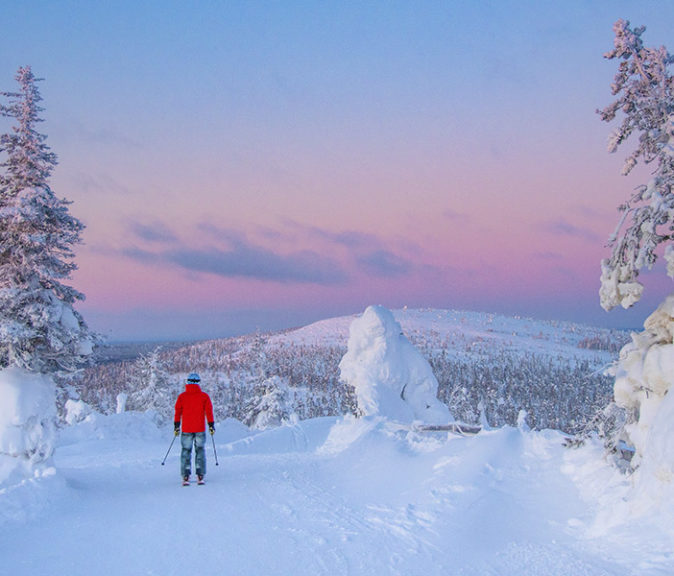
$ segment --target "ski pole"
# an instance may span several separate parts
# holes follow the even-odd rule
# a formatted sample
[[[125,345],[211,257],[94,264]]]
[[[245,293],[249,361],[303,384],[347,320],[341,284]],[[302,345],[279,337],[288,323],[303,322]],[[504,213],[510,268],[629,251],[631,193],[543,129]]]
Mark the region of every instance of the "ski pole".
[[[161,464],[163,467],[165,464],[165,462],[167,458],[175,440],[177,436],[175,434],[173,438],[173,439],[165,456]]]
[[[211,435],[213,446],[215,461],[216,466],[220,465],[219,464],[218,462],[217,455],[213,434],[211,434]]]

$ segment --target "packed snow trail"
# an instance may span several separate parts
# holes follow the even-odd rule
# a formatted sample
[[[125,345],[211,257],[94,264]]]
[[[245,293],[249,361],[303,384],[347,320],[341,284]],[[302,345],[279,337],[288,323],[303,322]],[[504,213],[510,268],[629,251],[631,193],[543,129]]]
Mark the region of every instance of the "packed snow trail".
[[[649,533],[639,533],[621,545],[638,547],[642,556],[614,559],[610,541],[586,537],[594,512],[582,499],[572,477],[561,469],[580,470],[582,455],[563,450],[561,434],[505,428],[467,437],[415,433],[382,420],[320,419],[254,434],[232,420],[219,425],[215,436],[220,464],[216,468],[210,451],[206,486],[181,487],[176,447],[162,467],[160,463],[171,439],[171,430],[158,430],[142,415],[124,414],[102,417],[63,430],[55,455],[56,475],[0,489],[0,574],[92,576],[113,574],[179,576],[187,574],[334,575],[581,576],[665,575],[674,572],[674,559],[659,551],[648,556]]]

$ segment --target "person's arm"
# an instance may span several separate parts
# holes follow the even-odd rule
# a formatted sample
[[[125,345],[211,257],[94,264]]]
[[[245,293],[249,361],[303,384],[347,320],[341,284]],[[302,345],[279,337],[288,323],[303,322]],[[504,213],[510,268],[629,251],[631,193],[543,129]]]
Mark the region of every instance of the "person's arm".
[[[174,420],[174,434],[177,436],[180,430],[180,425],[182,413],[182,406],[181,397],[179,395],[175,405]]]
[[[207,420],[210,434],[213,435],[215,431],[214,424],[214,419],[213,408],[212,403],[209,396],[206,394],[206,401],[205,405],[206,413]]]

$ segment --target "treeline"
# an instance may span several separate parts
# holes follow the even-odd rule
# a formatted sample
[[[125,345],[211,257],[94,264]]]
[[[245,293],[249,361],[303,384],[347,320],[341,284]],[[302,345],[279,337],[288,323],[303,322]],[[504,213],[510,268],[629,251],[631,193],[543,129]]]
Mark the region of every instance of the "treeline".
[[[516,424],[520,410],[526,411],[528,426],[538,429],[551,428],[574,434],[585,427],[588,421],[592,420],[597,412],[611,401],[613,380],[594,369],[587,360],[561,360],[533,354],[502,353],[494,357],[478,361],[444,357],[440,354],[431,355],[429,360],[439,383],[438,396],[450,409],[456,419],[469,423],[485,422],[492,427]]]
[[[126,409],[154,411],[159,422],[167,422],[172,418],[174,398],[182,389],[187,372],[198,371],[202,377],[202,386],[213,398],[217,419],[235,418],[249,425],[262,422],[279,422],[292,416],[301,419],[358,412],[353,390],[339,380],[339,363],[346,350],[346,346],[298,344],[257,335],[204,342],[177,350],[156,349],[132,362],[106,363],[84,370],[62,382],[63,398],[76,397],[104,414],[119,410],[119,397],[126,399]],[[439,382],[438,397],[449,407],[455,419],[469,423],[486,423],[491,426],[515,425],[520,411],[526,410],[531,428],[552,428],[572,433],[584,428],[612,398],[612,380],[601,371],[602,358],[590,359],[559,357],[480,346],[480,354],[455,353],[443,342],[427,334],[412,336],[413,342],[427,358]]]

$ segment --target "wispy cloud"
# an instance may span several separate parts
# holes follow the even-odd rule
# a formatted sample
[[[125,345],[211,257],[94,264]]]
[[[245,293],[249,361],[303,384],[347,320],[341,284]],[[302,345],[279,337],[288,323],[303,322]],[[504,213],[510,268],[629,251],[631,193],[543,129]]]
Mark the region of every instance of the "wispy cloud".
[[[290,219],[285,219],[282,223],[296,233],[317,240],[339,245],[351,249],[370,249],[374,246],[381,246],[382,242],[378,237],[370,233],[353,230],[335,231],[325,229],[314,226],[306,225]]]
[[[213,246],[205,248],[179,247],[168,247],[162,250],[155,251],[134,247],[124,248],[123,253],[126,257],[148,264],[174,265],[185,270],[231,278],[232,277],[247,278],[284,283],[307,283],[323,285],[336,285],[344,283],[347,279],[347,274],[337,261],[310,250],[298,251],[287,254],[281,254],[246,241],[242,236],[234,231],[226,234],[224,230],[220,230],[221,235],[226,236],[228,247]],[[155,229],[140,229],[146,236],[158,240],[162,239]],[[171,239],[167,233],[162,240]]]
[[[148,242],[165,243],[171,243],[177,241],[177,236],[168,226],[161,222],[157,221],[147,224],[139,222],[129,222],[129,230],[137,237]]]
[[[307,226],[294,221],[285,221],[287,226],[314,241],[338,246],[345,249],[348,258],[360,271],[372,276],[383,278],[396,278],[412,273],[419,268],[415,263],[398,254],[396,250],[389,248],[386,241],[376,235],[366,232],[355,230],[332,231],[313,226]],[[417,251],[418,247],[409,245],[408,250]]]
[[[260,247],[238,243],[230,251],[214,248],[204,250],[188,249],[167,251],[164,255],[165,259],[185,269],[214,274],[225,277],[244,277],[286,283],[309,283],[325,285],[341,284],[346,281],[347,276],[338,263],[311,251],[305,251],[282,255]]]
[[[599,236],[592,230],[574,225],[563,219],[559,219],[544,224],[544,228],[550,233],[561,236],[574,237],[594,243],[600,242]]]
[[[261,244],[251,240],[245,233],[237,229],[204,222],[198,224],[199,236],[211,244],[205,248],[179,244],[178,236],[162,222],[156,221],[151,223],[133,222],[128,225],[136,239],[143,241],[139,246],[127,247],[122,253],[127,257],[146,264],[156,264],[177,266],[185,270],[227,277],[251,278],[282,283],[309,283],[323,285],[338,285],[346,283],[350,276],[349,269],[378,278],[398,278],[422,269],[420,265],[387,246],[385,242],[375,235],[365,232],[350,230],[336,232],[292,222],[284,223],[292,232],[267,228],[260,229]],[[279,251],[278,244],[312,247],[291,251]],[[344,249],[339,258],[335,253],[335,245]]]
[[[369,274],[379,277],[386,277],[391,278],[403,276],[409,273],[413,267],[411,262],[387,250],[376,250],[357,257],[357,262],[361,268]]]

